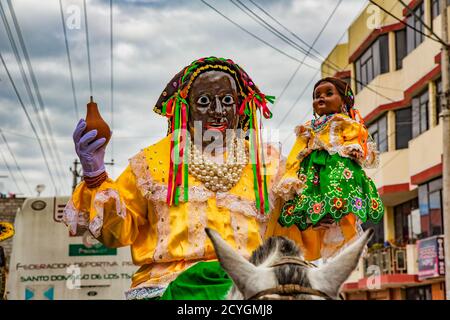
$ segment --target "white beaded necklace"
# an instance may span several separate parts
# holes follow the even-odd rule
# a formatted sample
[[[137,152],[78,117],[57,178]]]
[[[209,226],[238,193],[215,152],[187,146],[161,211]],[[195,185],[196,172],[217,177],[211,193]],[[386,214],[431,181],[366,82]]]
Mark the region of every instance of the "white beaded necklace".
[[[203,155],[193,143],[190,144],[189,163],[189,173],[204,184],[207,189],[214,192],[226,192],[235,186],[240,179],[243,170],[247,164],[247,154],[245,146],[245,140],[243,139],[234,138],[233,141],[227,149],[227,160],[223,163],[217,163],[212,161]]]

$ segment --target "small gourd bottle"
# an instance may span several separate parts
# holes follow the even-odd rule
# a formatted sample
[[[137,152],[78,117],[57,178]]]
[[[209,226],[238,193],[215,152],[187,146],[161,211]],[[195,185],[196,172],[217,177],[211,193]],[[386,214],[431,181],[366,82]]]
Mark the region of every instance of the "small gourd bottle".
[[[86,124],[86,128],[84,132],[85,133],[95,129],[97,130],[97,135],[94,141],[100,138],[106,138],[105,147],[109,141],[111,137],[111,133],[110,128],[103,118],[101,116],[98,107],[97,103],[93,102],[93,98],[91,95],[90,101],[87,105]]]

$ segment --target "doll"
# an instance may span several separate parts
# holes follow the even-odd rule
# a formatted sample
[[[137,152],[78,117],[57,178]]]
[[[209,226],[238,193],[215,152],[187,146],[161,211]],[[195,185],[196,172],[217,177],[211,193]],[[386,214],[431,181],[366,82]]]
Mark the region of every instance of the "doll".
[[[363,168],[375,168],[379,159],[375,144],[372,140],[368,141],[368,132],[359,113],[354,107],[354,96],[349,84],[339,79],[330,77],[322,79],[315,84],[313,96],[314,119],[296,128],[297,139],[286,162],[286,172],[276,187],[277,192],[285,201],[280,213],[279,222],[284,228],[296,225],[303,235],[307,255],[316,258],[333,255],[343,244],[349,241],[357,234],[360,223],[369,220],[379,223],[384,213],[384,208],[374,183],[365,173]]]

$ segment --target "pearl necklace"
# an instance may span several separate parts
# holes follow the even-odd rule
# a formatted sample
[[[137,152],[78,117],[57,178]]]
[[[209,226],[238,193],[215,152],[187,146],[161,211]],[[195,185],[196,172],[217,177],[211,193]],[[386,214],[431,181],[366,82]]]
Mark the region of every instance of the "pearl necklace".
[[[243,170],[247,164],[247,157],[244,140],[235,138],[228,149],[227,158],[224,163],[216,163],[205,157],[203,155],[193,143],[190,144],[189,163],[189,173],[204,184],[207,189],[214,192],[226,192],[235,186],[240,179]]]

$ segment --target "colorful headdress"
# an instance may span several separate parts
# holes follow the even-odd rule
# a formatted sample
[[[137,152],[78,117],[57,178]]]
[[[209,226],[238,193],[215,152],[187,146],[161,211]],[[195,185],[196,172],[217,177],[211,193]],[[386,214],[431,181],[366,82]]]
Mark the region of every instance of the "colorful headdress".
[[[271,96],[267,96],[262,93],[243,69],[229,59],[213,57],[208,57],[194,61],[172,78],[160,96],[154,108],[155,112],[168,118],[168,134],[174,134],[171,143],[171,159],[168,186],[167,203],[177,205],[181,186],[184,188],[184,201],[188,202],[188,149],[190,141],[186,137],[189,109],[188,99],[191,86],[197,77],[201,74],[208,71],[221,71],[231,75],[236,82],[239,100],[237,104],[240,119],[238,129],[249,130],[250,150],[250,158],[252,163],[254,176],[254,187],[257,207],[263,213],[269,211],[269,204],[266,177],[266,169],[263,157],[261,135],[261,117],[271,118],[272,114],[267,106],[267,102],[273,103],[275,98]]]

